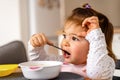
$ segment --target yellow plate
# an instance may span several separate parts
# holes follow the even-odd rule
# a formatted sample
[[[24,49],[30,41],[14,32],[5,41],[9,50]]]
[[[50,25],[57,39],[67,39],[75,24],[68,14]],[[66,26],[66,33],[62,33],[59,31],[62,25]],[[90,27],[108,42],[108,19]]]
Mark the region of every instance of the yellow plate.
[[[0,77],[7,76],[14,72],[18,67],[18,64],[2,64],[4,65],[0,65]]]

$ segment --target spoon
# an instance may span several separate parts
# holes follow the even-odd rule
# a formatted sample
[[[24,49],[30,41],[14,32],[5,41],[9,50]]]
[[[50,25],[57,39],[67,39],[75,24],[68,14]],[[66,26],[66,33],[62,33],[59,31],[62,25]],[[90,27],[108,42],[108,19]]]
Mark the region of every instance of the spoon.
[[[48,45],[61,50],[65,52],[66,54],[70,55],[70,53],[63,49],[59,47],[52,44],[48,44]]]

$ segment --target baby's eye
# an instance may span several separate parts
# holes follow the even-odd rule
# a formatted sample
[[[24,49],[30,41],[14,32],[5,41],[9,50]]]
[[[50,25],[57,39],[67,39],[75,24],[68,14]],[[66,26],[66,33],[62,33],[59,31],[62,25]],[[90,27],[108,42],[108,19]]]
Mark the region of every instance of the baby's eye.
[[[80,41],[77,37],[73,36],[72,39],[74,41]]]
[[[66,38],[66,36],[67,35],[63,34],[63,38]]]

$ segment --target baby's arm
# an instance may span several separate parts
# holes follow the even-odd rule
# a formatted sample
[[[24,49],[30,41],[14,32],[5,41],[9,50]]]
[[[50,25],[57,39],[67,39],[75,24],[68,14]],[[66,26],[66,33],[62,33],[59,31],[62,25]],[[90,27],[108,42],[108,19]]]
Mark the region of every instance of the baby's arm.
[[[33,47],[30,43],[29,41],[28,43],[28,57],[30,61],[34,61],[45,60],[47,57],[46,53],[43,46],[41,47]]]
[[[59,55],[57,55],[51,54],[51,55],[46,53],[45,49],[44,51],[44,46],[47,44],[54,44],[48,40],[46,36],[42,33],[38,33],[36,34],[35,34],[31,37],[29,42],[28,43],[28,54],[29,60],[52,60],[63,61],[63,57]]]
[[[115,66],[115,64],[112,58],[108,56],[108,52],[107,49],[104,35],[99,27],[98,29],[96,29],[90,32],[86,37],[86,38],[90,43],[90,45],[88,57],[87,61],[86,72],[89,78],[90,77],[92,79],[107,79],[112,77],[114,72]]]
[[[83,21],[83,26],[87,26],[88,30],[87,33],[86,38],[89,42],[90,44],[89,48],[89,52],[87,60],[86,72],[88,77],[92,79],[107,79],[107,80],[113,76],[114,68],[115,68],[115,64],[113,60],[108,54],[107,48],[105,40],[105,37],[100,28],[98,18],[94,16],[93,17],[87,18]]]

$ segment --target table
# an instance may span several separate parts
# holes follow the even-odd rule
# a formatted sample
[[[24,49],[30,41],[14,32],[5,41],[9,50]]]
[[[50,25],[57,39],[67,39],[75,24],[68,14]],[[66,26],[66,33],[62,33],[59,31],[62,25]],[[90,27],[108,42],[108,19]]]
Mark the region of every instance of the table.
[[[49,79],[52,80],[83,80],[85,79],[81,76],[77,74],[68,72],[61,72],[58,77],[57,77],[53,79]]]
[[[77,74],[68,72],[60,72],[59,76],[57,76],[57,77],[53,79],[48,79],[51,80],[85,80],[83,77]],[[21,71],[20,72],[18,71],[8,76],[2,77],[1,76],[0,80],[29,80],[31,79],[26,79],[23,75]]]
[[[14,73],[8,76],[2,77],[0,77],[0,80],[28,80],[30,79],[26,79],[23,75],[22,73]]]

